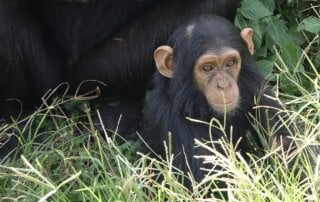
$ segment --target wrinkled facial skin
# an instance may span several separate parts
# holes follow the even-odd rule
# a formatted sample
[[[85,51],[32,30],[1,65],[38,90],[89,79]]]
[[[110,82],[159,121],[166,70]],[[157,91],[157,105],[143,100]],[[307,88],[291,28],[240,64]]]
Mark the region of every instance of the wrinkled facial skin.
[[[240,96],[239,90],[237,82],[240,73],[241,65],[241,59],[240,55],[238,51],[234,49],[229,48],[222,50],[211,52],[210,51],[197,59],[193,72],[196,84],[201,92],[203,92],[209,104],[213,109],[215,111],[219,113],[231,112],[233,110],[237,107],[239,102]]]

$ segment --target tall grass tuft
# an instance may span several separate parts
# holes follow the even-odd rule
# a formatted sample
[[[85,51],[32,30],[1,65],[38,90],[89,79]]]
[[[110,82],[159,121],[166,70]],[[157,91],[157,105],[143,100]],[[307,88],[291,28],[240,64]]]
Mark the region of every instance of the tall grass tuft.
[[[277,148],[266,148],[268,151],[262,155],[250,154],[246,157],[242,156],[236,149],[237,145],[221,140],[214,143],[221,145],[226,155],[221,154],[215,150],[212,142],[203,142],[195,140],[196,146],[203,147],[209,151],[210,155],[194,157],[204,159],[208,175],[200,182],[195,182],[190,173],[182,173],[172,166],[174,156],[170,152],[170,145],[166,157],[155,159],[138,151],[140,141],[114,141],[119,138],[117,131],[97,129],[94,123],[88,99],[68,98],[54,99],[52,103],[45,105],[33,114],[20,122],[11,124],[1,124],[0,129],[0,137],[13,135],[17,136],[20,144],[20,149],[0,161],[0,201],[177,201],[223,201],[227,200],[232,201],[286,201],[290,202],[299,201],[320,201],[320,157],[319,153],[320,121],[320,74],[310,61],[309,66],[311,71],[307,72],[289,71],[285,64],[280,62],[277,66],[279,72],[274,80],[276,84],[275,91],[286,107],[289,119],[283,120],[283,124],[293,124],[293,140],[298,143],[298,148],[293,152],[277,152]],[[187,190],[178,179],[191,179],[193,186],[193,190]],[[211,123],[204,123],[224,130],[223,125],[213,119]],[[219,181],[223,181],[227,185],[223,188],[214,185]],[[288,85],[292,90],[286,92]],[[309,61],[308,56],[302,55]],[[25,139],[20,135],[25,134]]]

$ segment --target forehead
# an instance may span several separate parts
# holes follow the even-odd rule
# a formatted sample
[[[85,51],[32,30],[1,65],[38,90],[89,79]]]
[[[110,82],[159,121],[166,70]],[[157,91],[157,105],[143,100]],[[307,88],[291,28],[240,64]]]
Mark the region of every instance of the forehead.
[[[213,49],[208,49],[207,52],[204,53],[204,55],[213,56],[231,55],[239,55],[239,51],[233,48],[227,47],[223,47],[225,48]]]
[[[213,50],[209,50],[201,56],[198,58],[197,63],[204,61],[210,60],[214,60],[228,58],[233,57],[240,58],[240,55],[238,51],[232,48],[222,48],[224,49]]]
[[[217,16],[210,16],[208,17],[206,16],[191,22],[184,27],[184,35],[181,40],[181,35],[176,36],[176,38],[180,38],[181,45],[183,46],[189,43],[191,47],[197,47],[197,50],[202,53],[206,52],[211,49],[216,49],[231,48],[239,50],[242,42],[240,35],[240,30],[227,20]]]
[[[198,56],[206,54],[210,54],[215,55],[236,53],[240,49],[241,41],[239,40],[240,36],[240,33],[235,34],[225,33],[224,34],[218,33],[208,30],[194,30],[197,28],[193,26],[195,25],[190,25],[186,31],[186,39],[181,45],[186,47],[186,51],[191,51],[195,53],[197,52]]]

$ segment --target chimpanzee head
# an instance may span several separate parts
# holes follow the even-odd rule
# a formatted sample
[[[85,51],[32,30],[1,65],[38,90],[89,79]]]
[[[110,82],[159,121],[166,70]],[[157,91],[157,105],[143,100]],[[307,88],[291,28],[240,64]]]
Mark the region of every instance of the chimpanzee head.
[[[241,96],[239,88],[239,79],[242,69],[245,68],[243,61],[251,57],[254,47],[252,40],[253,32],[251,28],[246,28],[241,31],[237,29],[234,25],[227,20],[221,17],[212,15],[206,15],[198,18],[188,24],[177,29],[169,40],[168,45],[161,46],[156,49],[154,53],[155,62],[159,73],[163,76],[169,79],[169,93],[175,100],[179,100],[178,106],[190,105],[184,108],[187,109],[192,108],[193,112],[196,106],[189,106],[200,104],[201,99],[205,99],[210,108],[215,112],[219,114],[232,111],[238,107]]]

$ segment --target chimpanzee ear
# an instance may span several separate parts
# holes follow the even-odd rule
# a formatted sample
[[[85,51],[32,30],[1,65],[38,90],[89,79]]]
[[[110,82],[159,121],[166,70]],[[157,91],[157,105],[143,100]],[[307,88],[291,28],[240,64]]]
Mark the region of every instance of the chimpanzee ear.
[[[243,40],[244,40],[248,47],[250,53],[253,55],[254,51],[253,35],[253,31],[252,28],[244,28],[241,32],[240,34]]]
[[[160,74],[166,77],[171,78],[173,77],[173,48],[169,46],[161,46],[157,48],[154,53],[154,58],[156,66]]]

